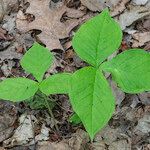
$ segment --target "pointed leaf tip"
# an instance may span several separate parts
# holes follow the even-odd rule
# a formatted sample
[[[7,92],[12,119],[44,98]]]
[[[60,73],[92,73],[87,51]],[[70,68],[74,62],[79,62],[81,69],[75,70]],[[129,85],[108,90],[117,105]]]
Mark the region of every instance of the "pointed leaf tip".
[[[75,112],[79,117],[88,133],[89,133],[91,139],[92,141],[96,133],[106,125],[111,117],[115,109],[115,102],[114,97],[107,81],[100,70],[96,70],[95,68],[91,67],[86,67],[77,71],[73,74],[71,86],[70,97],[71,103]]]

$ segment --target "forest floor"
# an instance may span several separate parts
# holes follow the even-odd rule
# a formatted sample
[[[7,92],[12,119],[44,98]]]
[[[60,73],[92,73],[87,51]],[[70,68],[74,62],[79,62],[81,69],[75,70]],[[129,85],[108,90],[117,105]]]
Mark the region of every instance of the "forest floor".
[[[54,74],[60,72],[73,72],[87,64],[80,59],[74,52],[71,44],[71,40],[77,28],[87,20],[101,12],[104,8],[108,7],[110,8],[111,16],[118,21],[123,31],[123,40],[120,48],[119,53],[131,48],[142,48],[149,52],[150,48],[150,0],[93,0],[0,0],[0,81],[9,77],[27,77],[31,78],[30,74],[26,73],[21,67],[19,62],[24,54],[32,45],[36,41],[51,49],[56,58],[52,68],[47,71],[45,76],[47,77],[51,74]],[[116,110],[108,124],[108,125],[97,134],[93,142],[90,142],[89,138],[82,125],[74,125],[69,122],[69,117],[72,115],[73,111],[67,95],[52,95],[53,100],[57,103],[53,110],[55,117],[55,121],[59,128],[59,134],[55,133],[54,121],[49,115],[47,109],[35,109],[35,105],[40,106],[42,102],[33,103],[33,105],[26,102],[16,103],[0,100],[0,150],[86,150],[150,150],[150,93],[147,92],[135,95],[123,93],[111,79],[111,76],[107,76],[112,89],[116,98]],[[111,57],[118,55],[115,52]]]

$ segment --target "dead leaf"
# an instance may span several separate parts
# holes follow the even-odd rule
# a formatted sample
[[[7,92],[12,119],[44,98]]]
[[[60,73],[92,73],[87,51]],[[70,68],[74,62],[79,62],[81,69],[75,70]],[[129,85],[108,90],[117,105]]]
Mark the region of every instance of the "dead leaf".
[[[144,44],[150,41],[150,32],[142,32],[144,33],[140,32],[135,32],[137,33],[132,34],[133,39],[132,42],[132,47],[140,47],[146,45]]]
[[[110,8],[111,16],[115,16],[119,14],[124,11],[126,7],[124,6],[131,0],[110,0],[112,1],[108,0],[81,0],[81,3],[89,9],[89,10],[94,11],[101,11],[105,8],[108,7]]]
[[[17,119],[17,111],[14,109],[13,111],[13,105],[12,107],[9,103],[2,101],[4,102],[0,102],[0,142],[2,142],[11,136],[14,130],[15,125],[14,127],[14,125]]]
[[[67,8],[66,16],[69,18],[80,18],[84,16],[86,12],[84,11],[79,10],[77,9],[73,9]]]
[[[43,124],[41,129],[41,133],[35,136],[34,140],[31,141],[29,145],[31,145],[35,143],[36,142],[41,141],[45,141],[49,139],[49,136],[50,128],[48,128],[44,125],[46,124]]]
[[[147,42],[144,48],[146,50],[150,50],[150,42]]]
[[[5,12],[4,11],[4,5],[3,0],[0,0],[0,23],[2,20]]]
[[[77,131],[74,135],[73,133],[72,137],[69,139],[68,143],[70,148],[76,150],[82,150],[83,149],[84,150],[85,148],[86,143],[89,142],[89,137],[87,133],[87,132],[84,131],[80,129],[78,130]]]
[[[11,70],[13,67],[14,65],[15,67],[15,62],[10,60],[7,60],[5,64],[5,61],[2,63],[1,70],[5,76],[6,77],[7,77],[12,74],[11,71]]]
[[[143,27],[143,28],[150,31],[150,18],[148,18],[145,22],[144,20]]]
[[[131,5],[129,11],[127,8],[126,11],[122,14],[120,15],[118,21],[121,26],[122,30],[125,30],[127,26],[128,27],[129,26],[138,20],[147,16],[150,14],[150,7],[136,6]]]
[[[96,135],[95,140],[97,142],[99,142],[103,140],[107,145],[109,145],[113,142],[117,140],[117,138],[119,138],[120,133],[119,128],[114,129],[112,128],[108,125],[109,126],[107,126],[101,131]],[[101,137],[101,139],[99,138],[97,137]]]
[[[1,62],[6,59],[21,59],[22,55],[22,54],[16,52],[16,47],[18,47],[18,44],[17,43],[13,43],[13,45],[9,47],[4,51],[0,51],[0,62]]]
[[[90,150],[107,150],[107,147],[104,141],[99,141],[101,142],[95,142],[91,144],[91,146]]]
[[[106,6],[104,2],[106,1],[104,0],[81,0],[81,3],[89,9],[89,10],[94,11],[99,11],[103,10]]]
[[[37,150],[71,150],[71,149],[66,142],[62,141],[61,142],[55,143],[46,142],[42,142],[38,144]]]
[[[131,0],[117,0],[117,3],[111,8],[111,16],[115,16],[121,13],[126,9],[126,4]],[[113,4],[114,4],[112,0],[111,2]],[[115,1],[116,1],[116,0],[115,0]]]
[[[38,37],[48,48],[52,50],[55,49],[63,49],[61,44],[60,43],[59,39],[63,39],[69,36],[70,31],[76,26],[78,25],[78,20],[76,19],[70,19],[64,22],[61,22],[62,15],[68,11],[71,11],[70,7],[69,9],[62,3],[57,4],[56,8],[51,6],[49,9],[49,0],[45,0],[41,1],[37,0],[27,0],[30,4],[26,11],[27,14],[31,14],[34,15],[35,18],[36,19],[31,22],[28,22],[28,21],[21,18],[19,18],[20,14],[18,14],[16,23],[19,30],[23,32],[27,32],[27,31],[35,29],[40,30],[43,32],[39,34]]]
[[[136,5],[144,5],[150,0],[133,0],[132,2]]]
[[[136,132],[141,131],[143,135],[144,134],[145,134],[150,132],[150,114],[146,113],[148,114],[146,114],[138,121],[138,125],[135,127],[135,131],[138,131]]]
[[[18,128],[15,130],[14,134],[11,138],[6,140],[6,141],[3,142],[5,146],[10,147],[12,147],[16,145],[20,145],[27,144],[30,140],[34,138],[34,124],[37,120],[36,120],[35,116],[31,115],[22,114],[19,119],[20,124]],[[34,123],[33,122],[34,120]]]
[[[3,40],[1,39],[6,40],[6,37],[7,31],[3,29],[0,27],[0,40]]]
[[[116,82],[110,81],[110,84],[114,95],[116,99],[116,103],[119,107],[120,105],[125,98],[125,93],[120,90],[122,89],[119,89],[115,83]]]
[[[131,143],[129,142],[126,141],[128,140],[118,140],[120,141],[116,141],[111,144],[108,149],[109,150],[131,150]]]
[[[138,94],[139,98],[143,104],[148,105],[150,105],[150,92],[143,92],[145,93]]]
[[[18,8],[18,0],[0,0],[0,22],[1,22],[5,14],[7,14],[11,11],[10,10],[16,11]]]

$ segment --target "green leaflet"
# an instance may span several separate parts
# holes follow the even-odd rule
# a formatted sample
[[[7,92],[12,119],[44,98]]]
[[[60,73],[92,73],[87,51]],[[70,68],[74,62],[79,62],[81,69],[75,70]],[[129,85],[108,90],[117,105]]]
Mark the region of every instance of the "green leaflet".
[[[75,35],[72,42],[73,46],[74,49],[79,56],[80,57],[85,61],[92,65],[92,66],[97,67],[109,56],[115,51],[118,49],[121,43],[122,37],[122,32],[120,27],[111,17],[107,9],[105,9],[101,14],[95,17],[94,17],[81,26]]]
[[[114,111],[115,105],[115,101],[108,83],[107,84],[107,80],[104,77],[101,71],[96,69],[92,67],[86,67],[84,68],[79,70],[74,73],[72,79],[70,94],[70,99],[74,110],[80,118],[87,131],[92,139],[93,139],[95,134],[102,128],[104,127],[111,117],[111,116]]]
[[[36,43],[31,47],[33,48],[31,48],[26,52],[21,61],[21,66],[28,72],[32,74],[33,74],[33,76],[39,81],[37,82],[41,82],[44,74],[46,71],[50,66],[53,60],[53,56],[50,51],[46,48],[45,48],[39,44],[37,43]]]
[[[80,124],[81,122],[81,120],[77,114],[76,113],[72,115],[69,120],[72,124]]]
[[[22,101],[27,99],[31,97],[35,94],[38,89],[38,83],[34,81],[24,78],[10,78],[12,79],[7,79],[1,82],[0,83],[0,98],[6,100],[14,101],[14,102],[18,101]]]
[[[71,74],[67,73],[61,73],[59,74],[53,75],[49,77],[43,81],[42,82],[40,85],[40,89],[43,93],[47,95],[52,94],[68,94],[70,88],[70,84]]]
[[[114,80],[118,83],[119,86],[124,92],[129,93],[139,93],[145,91],[149,91],[150,89],[150,54],[147,52],[141,49],[131,49],[133,50],[129,50],[125,51],[118,55],[110,61],[104,63],[101,67],[104,71],[111,72]]]

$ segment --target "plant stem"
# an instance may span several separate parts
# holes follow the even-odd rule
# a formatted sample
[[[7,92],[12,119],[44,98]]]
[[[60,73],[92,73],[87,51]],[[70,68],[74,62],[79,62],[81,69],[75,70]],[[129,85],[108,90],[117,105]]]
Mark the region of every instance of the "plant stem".
[[[51,109],[49,105],[48,99],[49,99],[47,95],[45,99],[44,97],[46,105],[48,109],[50,115],[54,122],[54,125],[57,131],[58,133],[59,131],[59,129],[55,120],[55,118]]]

